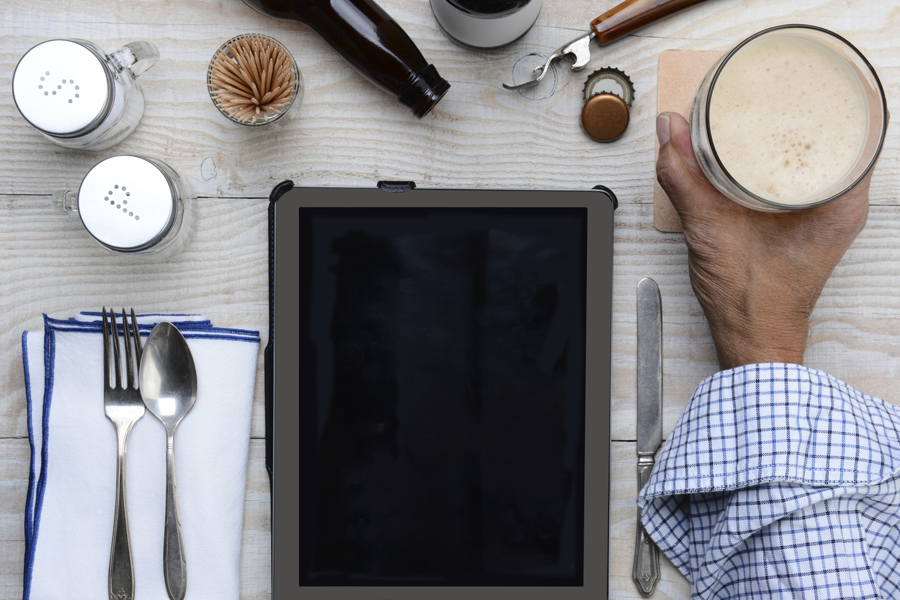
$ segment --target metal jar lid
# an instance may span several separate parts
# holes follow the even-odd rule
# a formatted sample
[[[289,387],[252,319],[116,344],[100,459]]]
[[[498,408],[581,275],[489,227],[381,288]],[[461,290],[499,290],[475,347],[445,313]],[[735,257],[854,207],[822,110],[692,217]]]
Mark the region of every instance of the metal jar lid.
[[[112,76],[105,64],[105,59],[87,46],[70,40],[50,40],[37,45],[30,50],[20,59],[13,76],[13,97],[20,112],[33,126],[50,135],[60,137],[76,137],[93,129],[106,117],[110,110],[114,95]]]
[[[116,156],[100,162],[85,176],[78,193],[78,211],[85,228],[97,241],[111,249],[124,252],[139,251],[152,246],[166,235],[171,228],[176,216],[177,194],[169,177],[154,161],[137,156]]]

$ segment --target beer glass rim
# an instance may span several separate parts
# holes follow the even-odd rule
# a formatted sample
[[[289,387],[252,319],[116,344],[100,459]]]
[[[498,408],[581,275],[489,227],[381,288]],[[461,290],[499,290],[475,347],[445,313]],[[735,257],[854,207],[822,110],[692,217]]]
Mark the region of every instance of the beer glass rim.
[[[803,210],[827,204],[842,196],[855,187],[867,176],[874,166],[880,154],[885,140],[888,121],[887,116],[887,100],[882,84],[874,68],[862,52],[846,39],[835,32],[819,26],[804,24],[783,24],[759,31],[740,42],[723,57],[711,79],[705,102],[705,126],[711,152],[718,166],[728,180],[751,199],[766,206],[780,210]],[[812,30],[832,37],[852,51],[863,63],[873,78],[881,100],[882,123],[879,141],[867,166],[852,183],[828,198],[807,204],[784,204],[763,198],[752,192],[735,179],[724,165],[718,154],[712,134],[710,120],[710,111],[714,89],[719,76],[731,58],[741,49],[749,43],[761,37],[777,31],[799,29]]]

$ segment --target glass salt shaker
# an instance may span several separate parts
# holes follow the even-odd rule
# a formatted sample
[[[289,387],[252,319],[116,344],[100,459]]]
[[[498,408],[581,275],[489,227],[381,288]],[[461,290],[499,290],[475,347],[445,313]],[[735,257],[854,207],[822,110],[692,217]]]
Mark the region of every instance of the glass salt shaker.
[[[144,97],[136,78],[155,64],[159,57],[158,49],[149,42],[130,42],[109,56],[93,42],[75,39],[58,39],[43,42],[33,47],[20,59],[13,76],[13,95],[17,108],[26,120],[52,141],[63,146],[84,150],[102,150],[122,141],[135,129],[143,114]]]
[[[188,184],[175,170],[160,160],[139,156],[116,156],[104,160],[95,165],[83,179],[77,192],[61,190],[54,193],[53,202],[58,209],[68,213],[77,213],[87,231],[101,246],[115,253],[130,255],[169,254],[181,248],[186,241],[191,224],[190,205],[194,196]]]

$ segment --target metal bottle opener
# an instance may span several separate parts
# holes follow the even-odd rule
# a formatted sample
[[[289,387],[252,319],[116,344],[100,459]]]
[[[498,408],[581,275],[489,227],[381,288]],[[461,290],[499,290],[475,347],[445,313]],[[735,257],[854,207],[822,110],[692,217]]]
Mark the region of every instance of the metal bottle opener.
[[[553,62],[569,55],[573,58],[572,71],[576,71],[585,67],[591,59],[590,43],[595,39],[602,45],[615,41],[647,25],[686,7],[696,4],[705,0],[626,0],[592,21],[589,32],[571,41],[554,51],[543,65],[537,65],[532,74],[534,79],[518,85],[502,84],[507,90],[518,90],[535,86],[544,78]]]

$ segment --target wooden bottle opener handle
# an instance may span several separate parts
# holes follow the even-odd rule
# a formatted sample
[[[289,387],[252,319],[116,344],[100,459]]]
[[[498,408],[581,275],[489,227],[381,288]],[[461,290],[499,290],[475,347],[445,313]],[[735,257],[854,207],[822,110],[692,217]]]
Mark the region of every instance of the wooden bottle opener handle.
[[[682,9],[698,3],[705,0],[626,0],[593,20],[590,25],[601,45],[617,40],[655,21]]]

